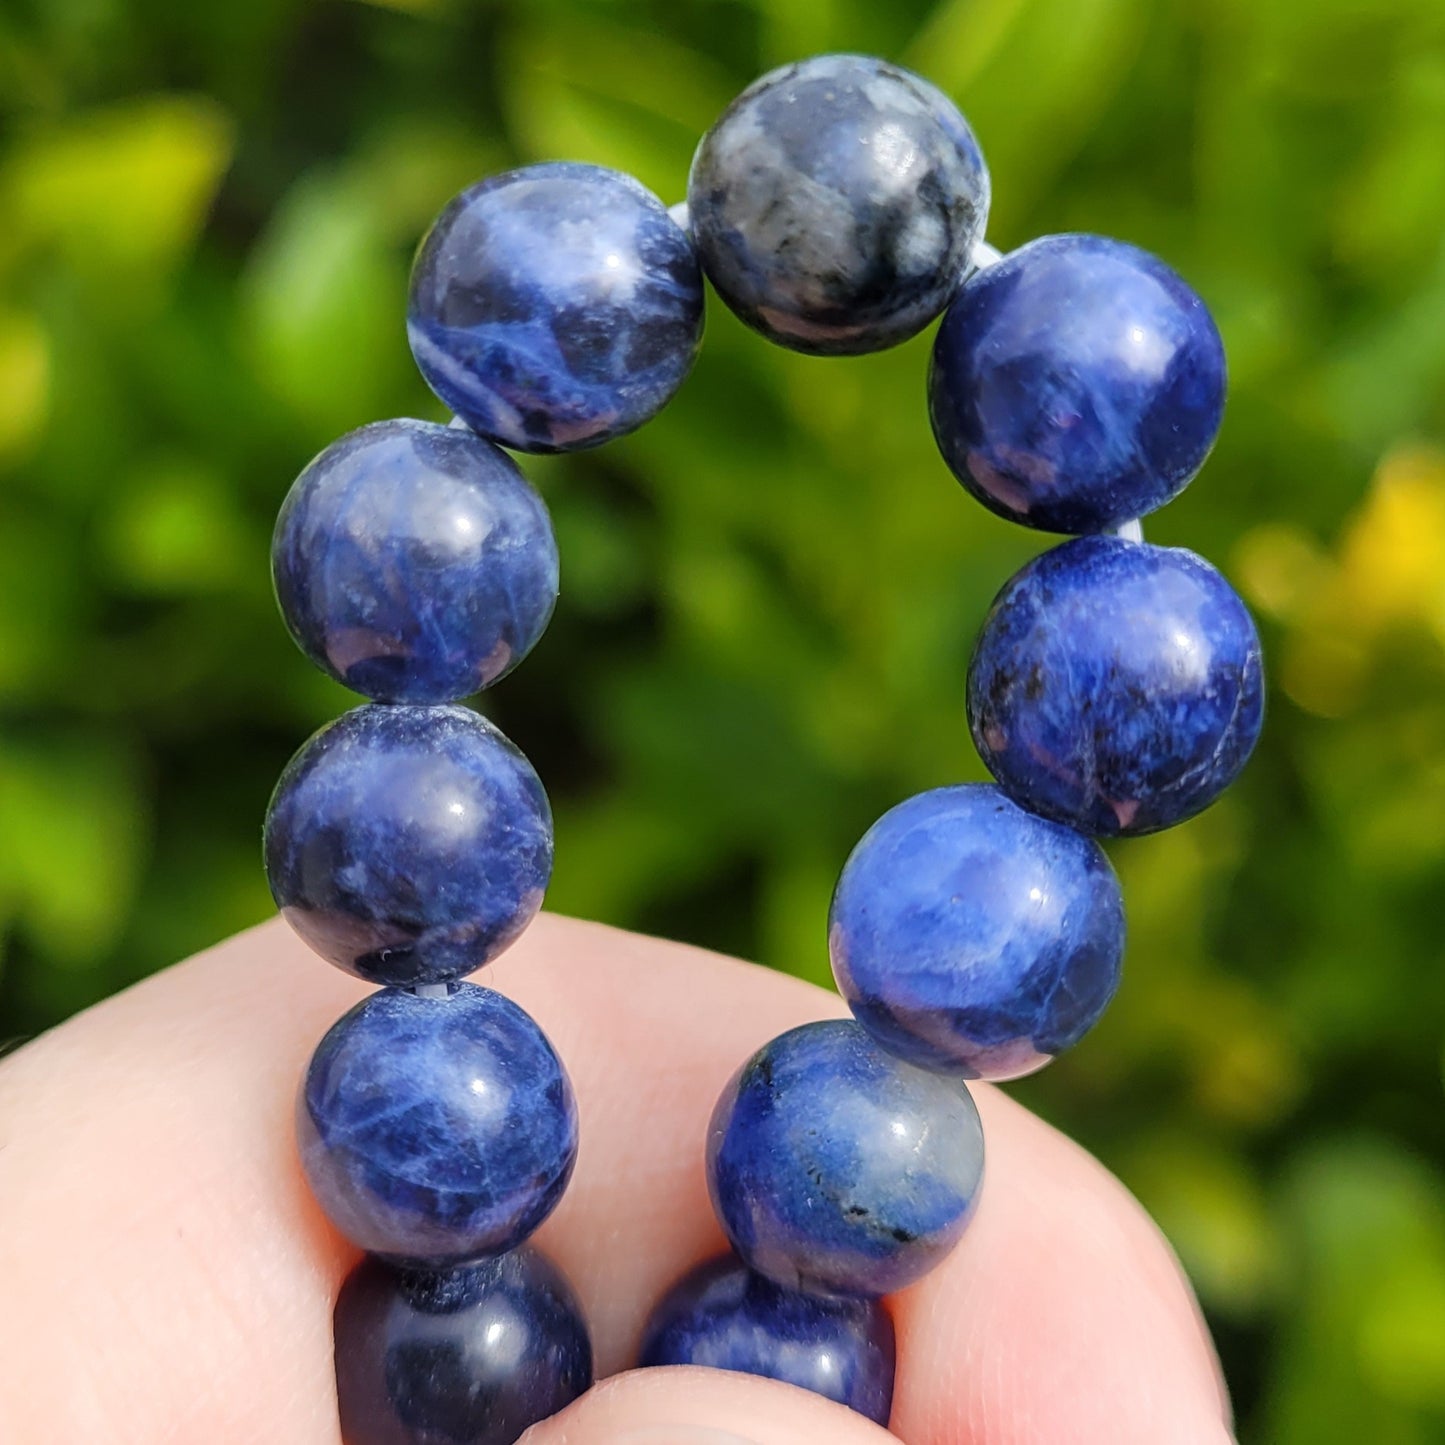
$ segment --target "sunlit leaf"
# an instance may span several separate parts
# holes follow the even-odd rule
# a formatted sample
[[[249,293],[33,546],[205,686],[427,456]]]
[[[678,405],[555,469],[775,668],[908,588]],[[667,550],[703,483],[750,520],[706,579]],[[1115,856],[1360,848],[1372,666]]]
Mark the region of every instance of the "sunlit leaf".
[[[254,354],[264,384],[322,432],[348,429],[376,416],[394,376],[405,363],[404,286],[376,207],[369,205],[353,177],[320,174],[295,187],[279,211],[250,261],[242,291],[246,339]]]
[[[21,451],[41,432],[47,418],[51,377],[51,356],[48,336],[33,317],[0,314],[0,460],[13,453]]]
[[[30,745],[11,743],[0,746],[0,898],[11,919],[27,933],[37,951],[55,964],[78,969],[93,966],[113,943],[126,914],[148,846],[148,825],[138,774],[131,760],[109,738],[73,736]]]
[[[955,97],[980,136],[995,182],[989,234],[1009,245],[1017,243],[1015,228],[1026,207],[1087,141],[1090,125],[1127,85],[1141,44],[1149,8],[1142,0],[992,0],[981,6],[959,3],[940,12],[904,58]]]
[[[1299,1306],[1288,1318],[1280,1352],[1279,1385],[1261,1437],[1285,1445],[1360,1438],[1409,1445],[1435,1440],[1445,1419],[1445,1351],[1440,1347],[1439,1310],[1445,1303],[1445,1182],[1437,1172],[1401,1151],[1361,1140],[1317,1147],[1291,1170],[1290,1210],[1284,1222],[1294,1235],[1302,1272]]]
[[[1283,1281],[1280,1245],[1264,1191],[1243,1161],[1214,1140],[1161,1132],[1139,1140],[1125,1162],[1126,1178],[1166,1233],[1206,1304],[1235,1316],[1254,1314],[1270,1301]]]
[[[165,274],[194,242],[233,148],[233,122],[213,100],[197,96],[159,95],[129,100],[107,109],[76,115],[55,126],[34,130],[19,142],[0,173],[0,197],[7,198],[17,225],[34,241],[61,244],[71,264],[95,279],[149,279]]]
[[[164,456],[147,459],[136,476],[119,493],[106,527],[104,549],[115,575],[123,584],[139,591],[165,595],[227,588],[235,582],[242,560],[251,556],[242,543],[247,526],[218,477],[192,461]]]

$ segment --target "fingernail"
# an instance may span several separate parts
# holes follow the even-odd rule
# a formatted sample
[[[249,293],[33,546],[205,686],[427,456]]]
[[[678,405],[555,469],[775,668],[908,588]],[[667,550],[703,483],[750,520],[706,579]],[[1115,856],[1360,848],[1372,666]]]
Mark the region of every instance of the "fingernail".
[[[654,1425],[635,1430],[629,1430],[614,1437],[615,1445],[756,1445],[756,1442],[731,1432],[705,1427],[679,1424],[675,1425]]]
[[[684,1424],[656,1424],[638,1428],[626,1428],[614,1434],[588,1437],[589,1441],[606,1441],[608,1445],[758,1445],[755,1441],[732,1432],[708,1427]],[[518,1441],[518,1445],[525,1445],[541,1427],[536,1425]]]

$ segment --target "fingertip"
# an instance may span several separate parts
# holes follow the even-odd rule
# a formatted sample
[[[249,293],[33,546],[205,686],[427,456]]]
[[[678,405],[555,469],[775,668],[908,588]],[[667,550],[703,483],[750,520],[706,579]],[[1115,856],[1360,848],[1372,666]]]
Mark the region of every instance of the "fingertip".
[[[517,945],[493,965],[488,980],[533,1012],[568,1065],[581,1109],[582,1138],[576,1173],[556,1214],[542,1227],[537,1241],[569,1275],[589,1314],[600,1373],[609,1374],[632,1364],[646,1318],[658,1299],[687,1268],[727,1247],[708,1198],[703,1159],[706,1125],[719,1092],[735,1069],[767,1039],[810,1018],[841,1009],[840,1001],[796,979],[694,947],[544,913]]]
[[[1164,1238],[1125,1188],[1084,1151],[997,1089],[976,1089],[989,1147],[988,1175],[975,1219],[959,1248],[935,1272],[893,1301],[901,1340],[892,1425],[912,1445],[1024,1445],[1059,1440],[1116,1445],[1225,1445],[1230,1440],[1228,1400],[1211,1342],[1188,1284]]]
[[[793,1386],[751,1376],[701,1368],[681,1366],[638,1370],[606,1379],[560,1414],[535,1426],[524,1435],[518,1445],[888,1445],[895,1437],[847,1408]]]

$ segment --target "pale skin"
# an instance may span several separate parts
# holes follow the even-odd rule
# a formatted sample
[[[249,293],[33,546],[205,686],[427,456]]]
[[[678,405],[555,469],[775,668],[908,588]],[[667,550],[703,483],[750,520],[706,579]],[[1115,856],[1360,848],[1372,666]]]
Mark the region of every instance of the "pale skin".
[[[338,1445],[329,1316],[340,1281],[357,1258],[311,1204],[294,1155],[291,1118],[296,1082],[316,1041],[367,988],[316,959],[280,922],[270,922],[158,975],[10,1055],[0,1066],[0,1440],[9,1445]],[[792,979],[699,950],[547,915],[479,979],[514,997],[537,1018],[567,1062],[580,1102],[583,1144],[572,1188],[536,1240],[573,1279],[593,1331],[600,1384],[563,1414],[528,1433],[526,1445],[886,1445],[891,1436],[853,1413],[786,1385],[697,1369],[627,1372],[648,1308],[684,1269],[724,1247],[706,1197],[701,1147],[713,1100],[735,1067],[765,1040],[800,1022],[842,1012],[837,998]],[[1129,1194],[1088,1155],[994,1088],[975,1087],[989,1148],[983,1199],[965,1240],[941,1268],[893,1301],[899,1360],[892,1432],[910,1445],[1228,1445],[1228,1403],[1196,1304],[1167,1245]]]

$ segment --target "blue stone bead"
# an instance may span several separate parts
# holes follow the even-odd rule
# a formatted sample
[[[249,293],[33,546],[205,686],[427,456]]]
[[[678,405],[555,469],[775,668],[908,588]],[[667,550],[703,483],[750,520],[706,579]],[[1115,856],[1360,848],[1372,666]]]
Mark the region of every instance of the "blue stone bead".
[[[888,1310],[877,1300],[829,1299],[782,1289],[729,1255],[706,1262],[679,1281],[657,1306],[646,1327],[639,1360],[641,1366],[694,1365],[745,1373],[777,1380],[817,1393],[887,1426],[894,1385],[895,1332]]]
[[[293,928],[317,952],[343,969],[371,982],[401,986],[444,982],[475,971],[513,943],[538,911],[550,877],[553,853],[551,814],[543,787],[527,760],[497,729],[473,711],[458,706],[396,707],[373,705],[352,710],[313,736],[288,764],[273,794],[265,824],[265,859],[272,895]]]
[[[829,54],[789,65],[763,76],[739,96],[704,138],[695,156],[688,184],[688,207],[693,235],[706,272],[723,300],[748,324],[781,345],[813,354],[860,354],[893,346],[920,331],[946,306],[969,267],[973,246],[983,236],[989,204],[989,177],[974,135],[953,102],[922,78],[872,57]]]
[[[445,209],[422,244],[411,277],[408,332],[416,362],[432,390],[475,430],[501,444],[528,452],[561,452],[594,446],[638,428],[664,407],[687,377],[700,343],[703,323],[703,280],[692,242],[654,195],[628,175],[589,164],[549,163],[500,174],[463,191]]]
[[[558,591],[558,555],[546,507],[506,453],[471,432],[408,419],[363,426],[326,449],[301,473],[282,507],[273,540],[273,576],[281,610],[292,635],[310,659],[342,684],[375,699],[394,702],[449,702],[475,693],[503,676],[534,646],[549,621]]]
[[[908,799],[881,817],[859,842],[843,869],[831,906],[829,940],[835,978],[854,1015],[880,1045],[919,1066],[976,1078],[1007,1079],[1030,1073],[1079,1040],[1099,1018],[1117,988],[1124,941],[1124,916],[1118,880],[1100,846],[1071,829],[1027,812],[991,784],[943,787]]]
[[[298,1098],[297,1129],[302,1165],[316,1198],[337,1229],[361,1249],[392,1260],[433,1266],[467,1261],[513,1249],[530,1235],[558,1204],[575,1164],[579,1128],[569,1077],[545,1035],[519,1006],[491,990],[460,983],[440,997],[388,989],[371,995],[332,1026],[312,1057]]]
[[[530,1248],[443,1274],[395,1271],[375,1260],[365,1260],[344,1283],[334,1312],[335,1362],[341,1432],[345,1445],[512,1445],[531,1425],[560,1411],[591,1387],[593,1369],[588,1331],[573,1291],[556,1267]]]
[[[750,1267],[786,1288],[828,1296],[879,1296],[902,1288],[926,1274],[956,1245],[971,1216],[983,1170],[983,1136],[976,1108],[962,1080],[919,1069],[878,1048],[861,1026],[851,1021],[831,1020],[801,1026],[768,1043],[729,1081],[710,1123],[706,1166],[713,1205],[734,1249]]]
[[[936,337],[929,387],[932,426],[944,459],[966,488],[988,508],[1006,518],[1050,532],[1101,532],[1155,510],[1180,492],[1202,466],[1220,426],[1226,387],[1224,352],[1219,334],[1203,302],[1175,272],[1151,255],[1124,243],[1088,234],[1045,237],[1014,251],[970,280],[951,305]]]
[[[1067,542],[1031,561],[1003,588],[987,616],[968,675],[968,710],[974,741],[991,772],[1018,803],[1034,811],[1096,835],[1145,834],[1180,823],[1205,808],[1238,774],[1255,746],[1262,725],[1264,694],[1259,638],[1247,609],[1219,572],[1192,552],[1095,535]]]

